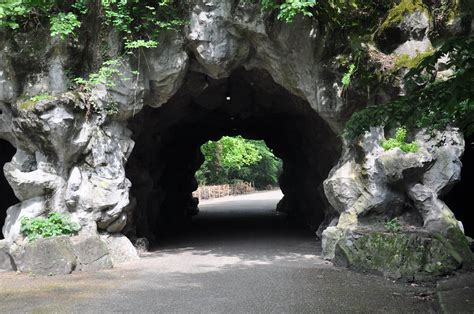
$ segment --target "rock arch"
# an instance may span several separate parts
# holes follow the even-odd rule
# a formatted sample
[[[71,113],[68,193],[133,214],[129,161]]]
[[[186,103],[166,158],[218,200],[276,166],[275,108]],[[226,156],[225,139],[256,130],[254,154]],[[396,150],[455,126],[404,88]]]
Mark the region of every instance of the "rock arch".
[[[196,213],[196,205],[190,193],[197,188],[194,173],[203,161],[198,147],[208,140],[216,140],[224,135],[242,135],[250,138],[263,139],[284,162],[284,170],[279,182],[285,195],[279,206],[281,210],[300,217],[314,230],[331,217],[331,209],[325,200],[322,183],[335,163],[340,153],[341,142],[337,136],[306,102],[290,93],[274,82],[266,71],[237,69],[228,78],[213,79],[204,74],[196,73],[188,76],[180,89],[168,102],[157,109],[145,109],[134,118],[129,125],[134,134],[135,148],[128,163],[127,173],[132,183],[132,195],[136,198],[137,208],[135,212],[138,236],[153,237],[153,224],[165,227],[170,223],[160,223],[160,218],[184,222],[188,216]],[[200,86],[200,91],[190,89]]]
[[[115,32],[111,31],[106,41],[111,57],[120,61],[111,85],[98,84],[89,94],[68,90],[67,70],[81,67],[77,56],[88,56],[90,47],[60,43],[41,30],[16,37],[7,32],[0,40],[5,48],[0,52],[0,137],[15,145],[17,152],[4,172],[20,203],[9,209],[3,232],[7,241],[25,244],[18,228],[23,215],[40,216],[51,210],[70,213],[81,226],[81,235],[106,236],[128,233],[137,236],[155,236],[154,224],[160,226],[160,210],[171,220],[181,221],[195,210],[189,196],[193,186],[193,172],[199,165],[198,145],[206,140],[235,132],[246,132],[251,137],[263,138],[286,163],[281,183],[286,197],[281,206],[300,215],[315,229],[319,227],[325,257],[365,270],[375,270],[406,277],[442,274],[472,262],[467,242],[455,217],[440,197],[459,179],[460,159],[464,148],[463,136],[455,129],[444,130],[431,137],[422,130],[416,130],[411,134],[421,145],[420,153],[404,155],[400,150],[384,151],[379,144],[388,135],[379,127],[352,141],[344,141],[341,136],[344,123],[354,110],[365,105],[374,95],[357,90],[344,95],[336,48],[327,39],[332,37],[317,20],[298,18],[290,25],[269,21],[255,5],[237,5],[231,0],[218,1],[192,0],[189,12],[190,23],[182,33],[163,33],[159,47],[120,57],[120,43]],[[399,219],[402,225],[399,232],[387,232],[384,222],[393,218]],[[21,49],[22,45],[40,44],[41,50]],[[393,91],[380,92],[379,99],[391,99]],[[30,96],[48,92],[47,97],[32,102]],[[169,204],[179,202],[179,210],[169,211]],[[31,60],[32,66],[25,68],[25,60]]]

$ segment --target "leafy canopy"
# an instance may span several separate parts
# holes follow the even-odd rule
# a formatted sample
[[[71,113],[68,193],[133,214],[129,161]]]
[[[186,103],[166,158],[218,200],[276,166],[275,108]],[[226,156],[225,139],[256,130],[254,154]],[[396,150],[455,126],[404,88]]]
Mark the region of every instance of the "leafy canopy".
[[[449,126],[459,127],[468,136],[474,133],[474,37],[461,37],[450,38],[434,53],[425,57],[418,65],[409,71],[405,77],[405,84],[407,88],[407,92],[405,96],[385,105],[369,106],[353,114],[346,125],[345,134],[348,138],[354,138],[373,126],[383,125],[391,128],[403,125],[409,128],[419,127],[431,130],[438,129],[443,129]],[[445,66],[453,73],[446,78],[439,78],[436,64],[444,57]]]
[[[277,17],[278,19],[286,22],[287,23],[291,23],[297,15],[301,15],[309,17],[313,16],[311,10],[316,4],[316,0],[286,0],[282,1],[274,0],[261,0],[260,3],[263,9],[270,11],[276,10],[278,12]]]
[[[213,184],[225,184],[240,180],[254,183],[257,188],[276,184],[281,167],[281,161],[277,159],[263,141],[249,140],[238,136],[232,137],[224,136],[218,141],[210,141],[201,146],[201,150],[204,156],[205,160],[201,167],[196,173],[196,177],[200,185]]]
[[[67,2],[56,0],[1,0],[0,5],[0,27],[5,27],[13,29],[26,28],[32,20],[41,25],[44,21],[49,22],[51,37],[57,36],[63,40],[76,34],[81,25],[81,21],[93,7],[103,21],[105,24],[113,27],[123,35],[125,49],[151,48],[156,47],[158,34],[163,30],[175,29],[185,24],[185,21],[179,18],[179,1],[169,0],[101,0],[97,3],[95,0],[76,0]],[[98,8],[92,5],[98,3]]]

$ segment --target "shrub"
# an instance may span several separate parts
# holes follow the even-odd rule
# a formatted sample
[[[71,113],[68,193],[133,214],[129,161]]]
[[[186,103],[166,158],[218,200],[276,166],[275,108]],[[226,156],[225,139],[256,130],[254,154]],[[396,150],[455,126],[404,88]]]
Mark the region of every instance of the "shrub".
[[[385,222],[384,226],[388,231],[393,233],[397,232],[401,229],[401,225],[397,217],[392,219]]]
[[[403,152],[413,152],[413,153],[418,151],[418,146],[416,142],[414,141],[410,143],[406,142],[407,131],[406,129],[402,127],[403,128],[398,128],[396,131],[395,137],[382,142],[382,147],[386,150],[388,150],[399,147]]]
[[[76,28],[80,27],[81,23],[78,19],[76,15],[70,12],[68,13],[61,12],[56,15],[51,17],[50,21],[51,25],[50,30],[52,37],[59,36],[62,40],[66,39],[69,35],[73,34]]]
[[[21,222],[20,232],[31,241],[38,240],[36,239],[64,235],[71,235],[75,234],[80,230],[80,226],[76,223],[72,222],[69,217],[57,212],[50,212],[47,217],[38,217],[34,218],[24,217]]]
[[[354,73],[356,70],[356,68],[355,64],[350,64],[348,69],[346,73],[344,75],[341,81],[344,87],[348,87],[349,86],[351,82],[351,78]]]

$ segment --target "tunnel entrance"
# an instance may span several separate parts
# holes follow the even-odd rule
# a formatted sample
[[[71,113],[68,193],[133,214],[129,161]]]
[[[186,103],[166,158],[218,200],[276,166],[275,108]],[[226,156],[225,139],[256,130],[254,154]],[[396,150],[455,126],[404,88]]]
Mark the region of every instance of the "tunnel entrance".
[[[6,218],[6,212],[9,207],[19,202],[15,196],[13,191],[6,179],[3,172],[3,165],[11,160],[16,151],[16,149],[7,141],[0,139],[0,164],[1,168],[0,181],[0,217],[1,227],[3,226]],[[0,239],[4,239],[4,236],[0,229]]]
[[[198,204],[192,193],[198,186],[194,175],[204,160],[199,147],[209,140],[217,140],[225,135],[231,136],[238,135],[251,139],[263,140],[279,159],[283,159],[283,170],[278,182],[284,195],[278,206],[279,210],[302,222],[314,231],[331,216],[321,184],[339,157],[341,144],[339,139],[308,103],[290,93],[274,82],[269,74],[263,71],[238,69],[227,79],[213,79],[201,73],[191,72],[180,89],[169,102],[156,109],[147,107],[134,117],[129,126],[134,135],[135,148],[127,164],[127,175],[132,182],[132,202],[135,206],[130,226],[126,233],[155,240],[164,233],[180,230],[187,225],[191,216],[198,214]],[[148,99],[149,104],[153,104],[153,99]]]
[[[471,210],[472,206],[472,202],[470,193],[472,193],[472,188],[474,185],[474,136],[472,135],[465,139],[465,151],[461,161],[463,166],[461,170],[461,181],[455,185],[451,191],[447,195],[445,200],[450,209],[452,210],[458,220],[459,220],[463,223],[465,234],[471,237],[474,237],[474,212]]]

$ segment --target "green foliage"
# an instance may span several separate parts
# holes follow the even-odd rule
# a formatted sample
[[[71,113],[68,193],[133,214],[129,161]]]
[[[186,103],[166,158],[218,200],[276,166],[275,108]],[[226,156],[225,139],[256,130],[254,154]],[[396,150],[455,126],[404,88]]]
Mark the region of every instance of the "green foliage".
[[[81,78],[76,78],[72,81],[78,85],[78,87],[82,90],[86,92],[90,92],[98,85],[102,84],[108,87],[112,87],[114,86],[112,78],[116,75],[121,75],[120,71],[118,70],[118,66],[120,62],[119,60],[109,60],[104,62],[100,69],[96,73],[91,73],[87,79]]]
[[[97,11],[99,18],[102,13],[106,24],[115,28],[124,37],[125,49],[129,50],[143,48],[153,48],[158,44],[157,37],[161,31],[177,29],[185,24],[184,20],[179,17],[179,1],[169,0],[99,0],[101,8]],[[93,2],[89,0],[75,0],[65,3],[54,0],[1,0],[0,5],[0,27],[6,27],[17,30],[21,26],[26,27],[28,21],[33,20],[42,25],[41,21],[49,21],[51,36],[59,36],[62,40],[74,34],[81,25],[81,19],[88,11],[88,5]]]
[[[200,185],[213,184],[220,184],[231,183],[235,181],[241,181],[254,182],[255,186],[258,188],[276,184],[281,167],[281,161],[274,156],[263,141],[249,140],[245,139],[240,136],[232,137],[225,136],[218,141],[210,141],[200,147],[205,159],[202,166],[196,173],[196,177]]]
[[[20,231],[29,241],[33,241],[40,238],[44,238],[63,235],[72,235],[77,233],[80,229],[79,225],[70,221],[70,218],[60,213],[56,212],[50,212],[46,218],[42,217],[30,218],[26,217],[22,218],[21,223]]]
[[[125,47],[127,49],[153,48],[157,46],[158,42],[157,38],[160,32],[164,30],[175,30],[185,25],[185,21],[179,17],[179,8],[178,1],[168,0],[161,0],[157,1],[149,0],[102,0],[102,5],[104,9],[107,24],[111,25],[124,35]]]
[[[73,33],[76,28],[80,27],[81,23],[75,14],[71,12],[67,13],[61,12],[56,15],[51,17],[50,22],[51,23],[50,30],[52,37],[58,36],[63,40]]]
[[[126,41],[125,44],[125,48],[131,50],[131,49],[148,48],[153,48],[157,47],[158,43],[157,41],[153,40],[148,40],[138,39],[140,40]]]
[[[316,6],[316,0],[286,0],[282,1],[270,0],[261,0],[260,3],[263,9],[269,11],[278,10],[277,18],[287,23],[291,23],[297,15],[301,15],[309,17],[313,16],[311,9]]]
[[[348,87],[349,86],[351,81],[351,77],[354,73],[356,69],[356,68],[355,64],[350,64],[349,67],[348,71],[345,73],[341,81],[344,87]]]
[[[402,127],[403,128],[398,128],[396,131],[395,137],[382,142],[382,146],[385,150],[389,150],[395,148],[399,148],[404,152],[410,152],[414,153],[418,151],[418,145],[414,141],[410,143],[406,142],[407,131],[406,129]]]
[[[55,4],[55,0],[2,0],[0,3],[0,27],[7,27],[13,29],[17,29],[20,27],[20,23],[21,19],[33,14],[40,15],[47,15],[48,13]]]
[[[401,230],[401,225],[397,217],[392,219],[385,222],[384,227],[390,232],[395,233]]]
[[[459,127],[468,136],[474,133],[474,53],[474,37],[452,37],[444,43],[440,48],[431,55],[426,57],[414,68],[409,71],[405,77],[407,91],[406,95],[386,105],[369,106],[353,114],[345,126],[345,137],[353,138],[368,130],[372,126],[384,125],[390,128],[399,125],[404,125],[409,128],[444,129],[449,126]],[[445,66],[452,71],[452,75],[443,79],[437,78],[438,72],[436,66],[439,59],[444,56],[449,56]]]
[[[307,17],[311,17],[314,15],[310,11],[316,4],[315,0],[287,0],[281,4],[279,8],[278,19],[285,21],[286,23],[290,23],[294,20],[295,16],[300,14]]]

